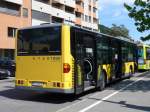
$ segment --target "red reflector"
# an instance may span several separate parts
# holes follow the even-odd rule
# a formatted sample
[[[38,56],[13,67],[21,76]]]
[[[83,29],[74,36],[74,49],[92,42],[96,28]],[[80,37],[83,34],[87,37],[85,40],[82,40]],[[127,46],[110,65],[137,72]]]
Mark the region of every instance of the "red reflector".
[[[18,84],[24,84],[24,81],[22,80],[18,80]]]
[[[24,81],[22,79],[21,84],[24,84]]]
[[[60,87],[60,83],[57,83],[57,87]]]
[[[70,69],[70,65],[68,63],[64,63],[63,66],[63,72],[65,73],[69,73]]]
[[[53,81],[53,86],[56,87],[56,83],[54,82]]]
[[[21,84],[20,80],[18,80],[18,84]]]

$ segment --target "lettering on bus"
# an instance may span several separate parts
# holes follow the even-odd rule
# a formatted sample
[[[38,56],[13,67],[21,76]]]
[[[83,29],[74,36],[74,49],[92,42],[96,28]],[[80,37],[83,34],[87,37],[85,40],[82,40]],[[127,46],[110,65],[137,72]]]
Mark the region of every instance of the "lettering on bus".
[[[33,57],[33,60],[45,60],[56,61],[60,60],[60,57],[52,56],[54,57]]]

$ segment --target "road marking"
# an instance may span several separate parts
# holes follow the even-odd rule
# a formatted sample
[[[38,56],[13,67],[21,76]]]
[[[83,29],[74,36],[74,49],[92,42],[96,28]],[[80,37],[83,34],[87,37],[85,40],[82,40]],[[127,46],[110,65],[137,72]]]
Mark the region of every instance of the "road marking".
[[[98,101],[87,107],[79,111],[80,112],[85,112],[99,104],[106,100],[119,93],[132,85],[145,78],[146,77],[141,77],[143,78],[140,78],[133,82],[129,84],[123,88],[107,96],[103,98],[99,101]]]
[[[70,108],[71,107],[83,102],[87,100],[89,98],[86,98],[82,100],[72,104],[72,105],[67,106],[55,112],[63,112],[65,110]],[[93,97],[98,95],[100,92],[96,92],[98,93],[95,93],[92,95],[88,97]]]
[[[67,109],[68,109],[72,106],[76,105],[87,100],[88,99],[84,99],[81,101],[79,101],[71,105],[65,107],[55,112],[62,112]]]
[[[87,100],[89,98],[86,98],[73,104],[65,107],[55,112],[63,112],[65,110],[70,108],[71,107],[83,102]],[[94,95],[92,95],[88,97],[93,97],[98,95],[100,92],[96,93],[92,94]]]
[[[81,103],[87,100],[89,98],[86,98],[82,100],[72,104],[73,105],[70,105],[56,111],[57,112],[62,112],[67,109],[71,108],[71,107]],[[147,73],[147,71],[145,72],[136,74],[136,76],[133,77],[137,77],[137,75],[139,76],[143,74]],[[93,97],[98,95],[100,92],[96,93],[92,94],[94,95],[92,95],[88,97]]]

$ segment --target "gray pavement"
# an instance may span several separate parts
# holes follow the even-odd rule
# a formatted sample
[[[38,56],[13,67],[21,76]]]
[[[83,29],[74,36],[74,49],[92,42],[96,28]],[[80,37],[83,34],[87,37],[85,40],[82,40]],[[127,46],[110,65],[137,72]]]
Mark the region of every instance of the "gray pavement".
[[[136,73],[134,77],[130,79],[126,79],[110,85],[103,91],[102,92],[93,90],[85,93],[81,95],[75,97],[72,95],[65,95],[46,93],[40,93],[29,91],[22,91],[14,89],[14,85],[13,78],[8,79],[4,80],[0,80],[0,112],[150,112],[150,73],[142,74]]]

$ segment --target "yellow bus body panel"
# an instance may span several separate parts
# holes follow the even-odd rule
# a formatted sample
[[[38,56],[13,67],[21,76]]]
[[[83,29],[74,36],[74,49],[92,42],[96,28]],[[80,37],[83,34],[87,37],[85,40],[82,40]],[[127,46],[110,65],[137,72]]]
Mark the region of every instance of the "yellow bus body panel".
[[[31,82],[35,82],[33,81],[39,82],[37,81],[42,82],[46,82],[44,81],[51,82],[61,82],[62,80],[61,72],[62,74],[61,63],[62,61],[61,56],[49,56],[51,57],[45,56],[47,57],[39,56],[35,56],[37,57],[32,56],[27,57],[21,56],[22,57],[17,57],[16,62],[17,60],[16,75],[16,79],[19,80],[24,80],[28,82],[25,86],[31,86],[30,83]]]
[[[105,70],[106,71],[107,79],[109,79],[113,76],[111,75],[115,75],[111,72],[113,72],[113,70],[112,66],[113,68],[112,64],[104,64],[103,66],[103,70]],[[124,64],[125,70],[122,71],[126,74],[128,74],[132,71],[130,71],[130,67],[131,65],[134,73],[134,62],[127,62]]]
[[[146,69],[149,70],[150,68],[150,60],[146,60]]]
[[[150,68],[150,60],[147,60],[146,57],[146,48],[150,48],[150,46],[148,45],[143,45],[145,44],[138,46],[143,48],[143,59],[146,61],[145,64],[139,64],[138,67],[139,70],[149,70]]]
[[[149,70],[150,68],[150,60],[146,60],[146,64],[142,64],[140,65],[139,63],[138,68],[140,70]]]
[[[146,70],[146,64],[142,64],[144,65],[138,65],[138,70]]]
[[[66,88],[72,88],[74,87],[73,83],[74,85],[73,81],[74,83],[74,74],[73,76],[74,72],[74,59],[71,54],[71,43],[70,39],[71,41],[70,37],[71,39],[70,34],[70,26],[68,25],[63,25],[62,28],[62,62],[64,63],[68,63],[70,65],[71,69],[69,73],[63,73],[63,70],[62,73],[62,77],[63,75],[62,80],[63,82],[68,83],[68,87],[67,85]]]
[[[125,74],[129,74],[131,71],[130,68],[131,66],[133,71],[132,72],[134,72],[134,62],[126,62],[125,65]]]
[[[112,74],[112,64],[104,64],[103,66],[103,70],[105,70],[106,71],[107,79],[110,79]]]

